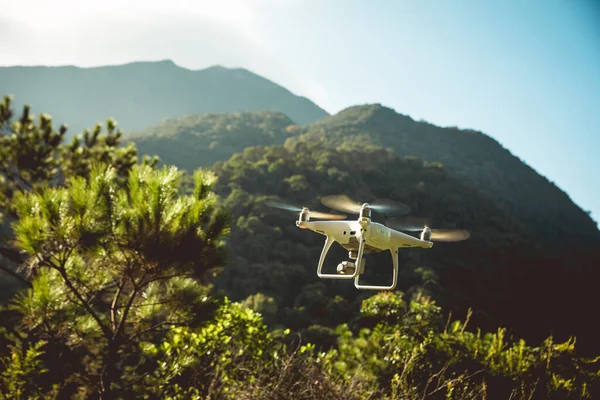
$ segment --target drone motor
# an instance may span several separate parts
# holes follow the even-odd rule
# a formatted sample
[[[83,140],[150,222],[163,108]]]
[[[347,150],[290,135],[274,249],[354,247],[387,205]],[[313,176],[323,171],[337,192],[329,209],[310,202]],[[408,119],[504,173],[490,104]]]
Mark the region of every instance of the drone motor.
[[[420,238],[421,240],[430,241],[431,241],[432,233],[431,229],[427,226],[424,226],[424,227],[421,233]]]
[[[299,222],[306,222],[310,221],[309,209],[307,207],[303,207],[299,215]]]
[[[359,220],[361,220],[365,218],[370,219],[371,219],[371,209],[369,205],[370,204],[364,203],[361,208],[360,211],[359,216]]]

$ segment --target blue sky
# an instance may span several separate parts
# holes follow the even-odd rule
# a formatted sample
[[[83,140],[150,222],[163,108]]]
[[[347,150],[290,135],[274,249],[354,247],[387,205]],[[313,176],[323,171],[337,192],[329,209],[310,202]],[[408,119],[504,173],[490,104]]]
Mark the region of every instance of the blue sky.
[[[600,81],[600,2],[593,0],[417,0],[392,1],[322,0],[118,1],[97,2],[24,0],[18,2],[0,1],[4,16],[0,16],[0,64],[5,65],[107,65],[139,60],[171,59],[181,66],[194,69],[220,64],[230,67],[245,67],[309,98],[332,114],[355,104],[380,103],[402,113],[440,125],[477,129],[491,136],[570,195],[575,202],[600,222]]]

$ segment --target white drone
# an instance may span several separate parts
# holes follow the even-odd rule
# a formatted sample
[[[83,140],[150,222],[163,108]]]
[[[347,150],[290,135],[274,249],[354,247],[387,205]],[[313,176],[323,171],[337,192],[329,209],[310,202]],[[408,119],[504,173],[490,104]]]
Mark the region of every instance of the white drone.
[[[354,279],[356,289],[385,290],[392,290],[396,287],[398,272],[398,248],[431,248],[434,241],[445,242],[454,242],[468,239],[470,235],[468,231],[462,230],[440,229],[431,229],[425,219],[412,217],[401,219],[393,218],[387,221],[387,225],[394,226],[397,230],[371,220],[371,209],[383,214],[402,215],[410,213],[410,208],[402,203],[386,200],[375,201],[371,204],[366,203],[361,204],[352,200],[347,195],[333,195],[322,198],[322,203],[329,208],[343,212],[360,215],[357,220],[340,221],[347,215],[313,212],[305,207],[301,208],[278,202],[267,202],[269,206],[299,212],[299,218],[295,225],[302,229],[309,229],[327,237],[318,263],[317,274],[320,278],[333,279]],[[393,263],[393,274],[391,286],[361,285],[359,281],[365,267],[364,254],[381,252],[387,250],[391,252]],[[322,273],[323,264],[329,250],[334,242],[338,243],[349,252],[350,261],[343,261],[337,267],[337,274],[328,274]],[[421,231],[420,238],[399,231]],[[329,221],[310,221],[310,217]]]

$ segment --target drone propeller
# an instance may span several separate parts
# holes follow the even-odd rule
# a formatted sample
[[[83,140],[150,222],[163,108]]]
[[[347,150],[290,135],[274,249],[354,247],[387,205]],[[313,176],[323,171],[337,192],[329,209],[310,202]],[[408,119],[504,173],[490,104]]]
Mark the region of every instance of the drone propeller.
[[[265,202],[268,206],[285,210],[297,212],[301,212],[303,209],[299,207],[284,203],[280,202],[270,201]],[[309,210],[309,215],[311,218],[326,219],[345,219],[346,217],[345,215],[325,213],[312,211]]]
[[[353,214],[359,214],[363,204],[353,200],[346,195],[330,195],[322,198],[321,201],[324,205],[332,209]],[[369,208],[382,214],[387,215],[404,215],[410,212],[410,207],[400,202],[387,199],[378,199],[369,204]]]
[[[430,223],[430,220],[426,218],[414,217],[405,217],[403,218],[393,218],[386,221],[386,225],[391,228],[402,231],[422,231],[425,227],[429,227]],[[470,233],[466,230],[454,229],[431,229],[431,236],[430,241],[441,242],[456,242],[465,240],[470,237]]]

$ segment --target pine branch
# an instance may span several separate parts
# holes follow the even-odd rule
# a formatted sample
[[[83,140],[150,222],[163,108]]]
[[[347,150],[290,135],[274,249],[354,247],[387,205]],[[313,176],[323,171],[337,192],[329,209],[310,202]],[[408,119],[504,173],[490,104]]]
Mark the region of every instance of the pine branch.
[[[130,311],[136,296],[141,288],[138,283],[142,282],[145,278],[146,274],[144,274],[137,283],[133,279],[133,290],[127,302],[121,319],[116,330],[113,335],[113,340],[119,336],[123,330]]]
[[[194,273],[185,273],[181,272],[183,273],[179,273],[168,275],[158,275],[150,279],[143,284],[140,288],[144,287],[148,285],[153,282],[164,280],[168,280],[179,277],[187,277],[191,278],[196,276],[196,274]]]
[[[111,324],[113,332],[115,332],[116,328],[116,324],[115,313],[120,295],[123,288],[125,284],[125,280],[122,280],[117,289],[115,296],[111,305]]]
[[[164,300],[166,301],[162,301],[150,303],[144,303],[130,306],[132,307],[130,308],[138,308],[154,306],[159,305],[163,305],[173,303],[175,303],[175,300]],[[116,306],[115,309],[118,309],[125,308],[125,306]]]
[[[109,330],[104,324],[97,313],[93,310],[88,302],[86,302],[82,295],[73,284],[69,278],[64,267],[51,264],[51,266],[57,270],[61,276],[65,284],[69,289],[74,296],[78,299],[83,307],[90,316],[95,320],[105,336],[109,342],[111,339],[111,335]]]
[[[132,340],[137,337],[142,335],[143,334],[154,330],[162,326],[168,325],[171,326],[185,326],[185,324],[184,323],[180,323],[168,321],[163,321],[161,322],[156,324],[148,328],[138,332],[130,336],[129,340]]]

